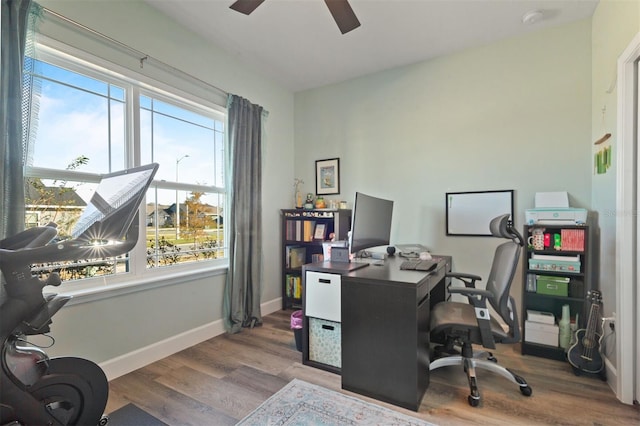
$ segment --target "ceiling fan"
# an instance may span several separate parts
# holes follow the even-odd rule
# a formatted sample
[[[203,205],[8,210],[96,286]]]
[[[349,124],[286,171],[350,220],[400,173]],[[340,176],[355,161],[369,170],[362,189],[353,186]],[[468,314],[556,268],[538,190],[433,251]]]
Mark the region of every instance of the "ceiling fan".
[[[324,0],[327,6],[342,34],[344,34],[360,26],[361,25],[354,12],[347,0]],[[257,7],[266,0],[237,0],[230,6],[231,9],[249,16]]]

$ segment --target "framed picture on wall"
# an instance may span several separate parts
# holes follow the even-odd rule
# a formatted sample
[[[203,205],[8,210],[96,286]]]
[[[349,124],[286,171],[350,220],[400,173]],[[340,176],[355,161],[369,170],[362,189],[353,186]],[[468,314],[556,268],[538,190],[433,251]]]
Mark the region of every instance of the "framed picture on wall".
[[[323,195],[338,194],[340,193],[339,186],[339,182],[340,178],[339,173],[339,158],[332,158],[334,159],[316,160],[316,195]]]

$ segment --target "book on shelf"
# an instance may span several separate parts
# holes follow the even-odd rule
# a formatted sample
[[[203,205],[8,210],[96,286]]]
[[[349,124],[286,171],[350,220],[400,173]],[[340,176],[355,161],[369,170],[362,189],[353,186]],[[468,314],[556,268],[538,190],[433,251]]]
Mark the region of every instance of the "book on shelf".
[[[313,241],[313,238],[316,221],[312,220],[287,220],[285,223],[285,236],[286,240],[291,241],[309,242]]]
[[[287,220],[286,223],[285,235],[286,239],[291,241],[295,241],[298,239],[296,238],[297,232],[297,228],[299,221],[293,220]]]
[[[302,241],[302,222],[298,220],[286,220],[285,238],[290,241]]]
[[[286,294],[287,297],[291,297],[297,299],[301,299],[302,295],[302,283],[301,276],[291,274],[287,274],[285,278],[285,282]]]
[[[285,266],[286,268],[290,268],[291,262],[291,250],[296,246],[286,246],[285,249]]]
[[[290,274],[286,274],[285,279],[285,290],[286,297],[292,297],[293,291],[293,286],[292,275]]]
[[[285,253],[285,263],[287,268],[299,268],[306,263],[306,247],[290,246],[286,246]]]
[[[302,241],[302,222],[300,221],[295,221],[296,227],[295,241]]]
[[[302,297],[302,285],[301,276],[295,276],[294,279],[294,286],[293,297],[296,299],[301,299]]]
[[[309,242],[313,241],[313,236],[315,225],[315,221],[306,220],[304,221],[303,222],[303,241],[305,242]]]

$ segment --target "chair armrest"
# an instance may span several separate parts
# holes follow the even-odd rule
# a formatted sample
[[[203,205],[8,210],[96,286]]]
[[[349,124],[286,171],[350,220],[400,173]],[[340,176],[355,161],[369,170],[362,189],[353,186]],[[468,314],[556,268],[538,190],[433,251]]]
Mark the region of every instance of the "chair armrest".
[[[448,291],[451,293],[461,294],[469,298],[470,300],[477,301],[483,306],[480,307],[486,307],[486,299],[492,298],[493,294],[488,290],[472,288],[468,288],[450,287]],[[477,306],[476,303],[471,302],[475,306]]]
[[[481,281],[482,279],[480,276],[472,274],[456,272],[450,272],[445,274],[445,277],[454,278],[459,280],[465,283],[465,287],[470,288],[475,288],[475,281]]]

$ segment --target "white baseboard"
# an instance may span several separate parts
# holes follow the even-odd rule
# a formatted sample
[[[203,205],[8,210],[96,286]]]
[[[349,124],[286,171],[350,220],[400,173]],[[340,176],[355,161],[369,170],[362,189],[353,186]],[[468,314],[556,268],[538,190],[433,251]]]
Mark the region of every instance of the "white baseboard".
[[[282,309],[282,298],[278,298],[261,304],[261,312],[263,316],[265,316]]]
[[[611,363],[607,357],[604,357],[605,367],[607,382],[615,395],[617,391],[617,370],[615,366]]]
[[[225,332],[222,319],[210,323],[155,343],[131,352],[106,361],[99,364],[105,373],[108,380],[112,380],[116,378],[131,372],[192,346],[222,334]],[[261,312],[263,316],[282,309],[282,299],[278,298],[261,304]]]
[[[199,343],[208,340],[225,332],[222,319],[213,322],[174,336],[104,362],[99,364],[106,375],[108,380],[112,380],[116,378],[140,368]]]

